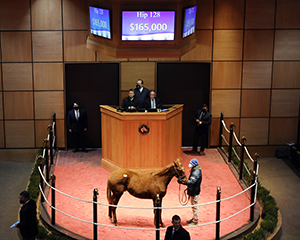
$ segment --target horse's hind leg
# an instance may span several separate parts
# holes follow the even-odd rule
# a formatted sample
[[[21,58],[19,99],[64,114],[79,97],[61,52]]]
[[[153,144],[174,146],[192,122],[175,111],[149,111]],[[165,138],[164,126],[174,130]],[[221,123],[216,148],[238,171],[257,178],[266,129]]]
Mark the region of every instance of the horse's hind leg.
[[[112,207],[110,205],[109,208],[108,215],[111,220],[112,217]],[[111,204],[111,203],[110,202],[110,204]]]
[[[110,209],[110,214],[109,212],[110,219],[112,216],[112,218],[111,222],[115,224],[117,226],[119,226],[117,222],[116,211],[116,207],[109,207]],[[112,203],[110,204],[114,205],[117,205],[121,196],[122,196],[123,192],[120,194],[116,194],[114,193],[112,197]]]

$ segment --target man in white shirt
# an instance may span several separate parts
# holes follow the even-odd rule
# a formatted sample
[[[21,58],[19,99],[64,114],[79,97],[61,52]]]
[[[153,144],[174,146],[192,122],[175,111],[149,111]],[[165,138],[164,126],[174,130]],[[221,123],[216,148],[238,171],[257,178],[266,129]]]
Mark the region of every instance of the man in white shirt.
[[[134,90],[135,96],[139,101],[139,106],[137,107],[141,108],[144,108],[145,101],[150,97],[150,93],[148,89],[144,87],[144,81],[142,79],[138,79],[137,81],[136,88]]]
[[[156,92],[153,90],[151,90],[150,93],[150,98],[145,101],[145,105],[144,105],[146,109],[150,109],[148,108],[155,109],[162,109],[163,107],[163,106],[161,102],[160,98],[156,97]]]

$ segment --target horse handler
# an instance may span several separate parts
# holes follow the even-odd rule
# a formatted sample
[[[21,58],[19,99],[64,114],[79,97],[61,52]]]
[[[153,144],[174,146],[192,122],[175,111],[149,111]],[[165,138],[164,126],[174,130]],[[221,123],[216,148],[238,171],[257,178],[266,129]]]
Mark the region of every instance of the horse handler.
[[[201,168],[196,158],[193,158],[189,164],[190,169],[191,167],[190,175],[188,181],[184,182],[178,179],[178,183],[182,184],[187,185],[187,195],[188,193],[190,200],[191,198],[191,205],[196,205],[198,204],[199,196],[201,188],[200,186],[202,181],[202,175]],[[199,213],[198,206],[193,206],[192,208],[193,214],[193,218],[192,218],[186,222],[189,224],[188,226],[198,225]]]

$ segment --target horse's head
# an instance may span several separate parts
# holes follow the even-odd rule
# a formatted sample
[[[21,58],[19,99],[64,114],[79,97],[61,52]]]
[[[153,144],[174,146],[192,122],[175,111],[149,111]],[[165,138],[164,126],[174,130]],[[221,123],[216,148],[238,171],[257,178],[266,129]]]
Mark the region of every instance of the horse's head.
[[[182,164],[180,159],[176,159],[173,163],[174,163],[175,175],[180,181],[185,182],[187,181],[187,178],[185,172],[184,166]]]

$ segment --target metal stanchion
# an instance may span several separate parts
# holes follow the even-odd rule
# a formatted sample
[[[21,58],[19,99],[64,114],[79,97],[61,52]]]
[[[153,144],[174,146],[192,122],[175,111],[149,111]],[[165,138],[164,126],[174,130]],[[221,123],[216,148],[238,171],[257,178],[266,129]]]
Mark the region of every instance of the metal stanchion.
[[[228,161],[229,162],[231,162],[232,151],[232,147],[233,133],[233,127],[235,126],[232,122],[230,125],[230,133],[229,146]]]
[[[97,220],[97,203],[96,205],[97,199],[97,195],[99,195],[98,190],[96,187],[93,192],[93,202],[94,200],[93,207],[93,223],[94,221],[93,228],[93,240],[97,240],[97,224],[96,226]]]
[[[220,121],[220,125],[219,140],[219,146],[221,149],[222,145],[222,139],[223,127],[223,123],[222,123],[224,116],[223,115],[223,111],[221,112]]]
[[[45,177],[47,182],[49,182],[49,162],[48,147],[48,140],[46,139],[44,139],[44,146],[45,152],[44,161],[45,161],[44,163],[46,167],[46,175]],[[41,169],[43,173],[44,170],[45,169]]]
[[[240,180],[242,179],[243,171],[244,159],[245,143],[246,139],[243,135],[242,139],[242,143],[241,158],[240,163],[239,174],[239,178]]]
[[[216,206],[216,221],[220,221],[220,207],[221,201],[220,203],[221,195],[221,187],[218,187],[217,190],[216,201],[217,199]],[[219,240],[220,238],[220,222],[217,222],[216,225],[216,240]]]
[[[54,208],[55,206],[55,190],[52,188],[55,188],[55,182],[56,178],[55,175],[52,174],[51,176],[52,184],[51,193],[52,200],[50,201],[52,201],[51,204]],[[51,215],[52,219],[51,217],[51,224],[54,225],[55,225],[55,210],[56,209],[52,208]]]
[[[255,157],[253,166],[253,170],[257,176],[257,169],[258,161],[259,157],[260,157],[258,153],[255,153]]]
[[[155,214],[156,220],[156,240],[160,240],[160,229],[159,231],[160,225],[160,212],[161,210],[157,208],[155,211],[156,211],[156,216]],[[160,201],[159,194],[157,194],[156,205],[156,207],[160,207]]]
[[[53,132],[52,125],[48,125],[48,129],[50,137],[49,138],[49,144],[50,154],[51,166],[53,163],[53,158],[54,160],[53,151]]]
[[[255,207],[254,201],[256,193],[256,185],[254,185],[251,189],[251,204],[254,204],[251,206],[250,213],[250,221],[253,221],[254,219],[254,205]],[[257,172],[257,167],[259,155],[258,153],[255,153],[255,158],[253,166],[253,169],[251,177],[251,185],[252,185],[256,182]]]
[[[57,147],[56,134],[56,113],[54,113],[56,112],[52,113],[52,115],[54,126],[53,133],[54,131],[53,138],[55,136],[54,144],[54,148],[56,151]]]
[[[39,166],[41,170],[40,181],[42,191],[44,194],[44,181],[42,176],[43,172],[43,157],[41,156],[38,157],[40,164],[39,162]],[[45,200],[43,194],[41,194],[41,202],[45,202]]]
[[[256,186],[255,184],[251,189],[251,200],[250,204],[253,204],[250,209],[250,221],[252,222],[254,219],[254,208],[255,204],[252,203],[254,203]],[[251,184],[252,186],[255,182],[256,177],[256,173],[254,172],[252,172],[251,179]]]

